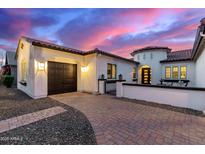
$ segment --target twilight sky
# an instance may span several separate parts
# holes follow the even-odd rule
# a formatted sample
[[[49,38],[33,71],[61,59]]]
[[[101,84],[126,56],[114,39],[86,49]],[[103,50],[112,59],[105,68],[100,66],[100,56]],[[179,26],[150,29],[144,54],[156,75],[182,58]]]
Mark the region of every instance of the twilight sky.
[[[84,50],[88,50],[96,48],[107,51],[126,57],[130,57],[129,54],[134,49],[140,48],[146,46],[167,46],[175,50],[192,48],[193,43],[197,27],[199,24],[201,18],[205,17],[205,9],[0,9],[0,48],[16,50],[19,37],[23,35],[42,40],[47,41],[74,48]]]

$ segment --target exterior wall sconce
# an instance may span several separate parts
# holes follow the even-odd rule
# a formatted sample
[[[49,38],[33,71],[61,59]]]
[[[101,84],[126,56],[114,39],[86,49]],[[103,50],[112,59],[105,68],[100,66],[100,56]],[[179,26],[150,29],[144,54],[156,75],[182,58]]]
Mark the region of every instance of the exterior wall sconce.
[[[41,62],[38,62],[38,71],[45,71],[45,63]]]
[[[82,66],[81,69],[82,72],[87,72],[89,68],[87,67],[89,66]]]

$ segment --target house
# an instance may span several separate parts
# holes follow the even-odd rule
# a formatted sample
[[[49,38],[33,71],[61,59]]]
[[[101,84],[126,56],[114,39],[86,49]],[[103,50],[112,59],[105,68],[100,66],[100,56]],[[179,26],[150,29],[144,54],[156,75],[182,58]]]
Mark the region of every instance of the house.
[[[194,87],[205,87],[205,82],[204,78],[205,74],[203,70],[205,66],[205,44],[204,40],[205,22],[205,18],[203,18],[197,32],[194,44],[193,49],[189,49],[177,51],[171,51],[171,49],[167,47],[153,46],[146,47],[139,49],[135,50],[130,54],[133,56],[134,60],[139,62],[138,73],[138,83],[141,84],[154,84],[152,85],[160,84],[160,81],[164,80],[176,83],[177,86],[181,81],[185,82],[189,82],[187,86]]]
[[[9,67],[10,69],[10,73],[13,77],[14,75],[14,79],[13,84],[15,87],[17,84],[17,62],[15,57],[16,53],[11,51],[6,51],[5,66]]]
[[[5,55],[6,51],[4,49],[0,49],[0,69],[1,71],[1,67],[5,65]]]
[[[13,85],[16,86],[17,84],[17,64],[16,59],[15,57],[16,53],[11,51],[5,51],[5,59],[2,59],[3,63],[1,69],[2,67],[1,74],[8,74],[13,76],[14,78]]]
[[[87,52],[54,44],[26,37],[21,37],[19,41],[16,53],[17,63],[18,67],[17,76],[17,88],[23,91],[33,98],[39,98],[46,97],[51,94],[56,94],[61,93],[78,91],[83,92],[98,93],[99,87],[99,83],[98,79],[102,78],[108,81],[116,82],[119,78],[119,75],[128,82],[131,82],[136,75],[134,71],[137,68],[138,62],[128,59],[97,49],[92,50]]]
[[[197,32],[194,44],[193,49],[189,49],[177,51],[171,51],[171,49],[167,47],[157,46],[150,46],[135,50],[130,54],[134,57],[131,59],[124,58],[107,52],[96,49],[89,51],[83,51],[58,45],[26,37],[21,37],[18,44],[16,55],[18,68],[17,79],[17,87],[33,98],[37,98],[46,97],[51,94],[56,94],[61,93],[78,91],[83,92],[98,93],[104,86],[100,86],[99,81],[103,80],[105,81],[105,90],[103,91],[116,89],[116,81],[136,82],[139,84],[151,84],[153,85],[162,84],[163,81],[170,82],[176,86],[183,85],[191,87],[205,87],[205,79],[204,81],[205,72],[202,71],[205,65],[205,42],[204,38],[205,24],[205,18],[202,20]]]

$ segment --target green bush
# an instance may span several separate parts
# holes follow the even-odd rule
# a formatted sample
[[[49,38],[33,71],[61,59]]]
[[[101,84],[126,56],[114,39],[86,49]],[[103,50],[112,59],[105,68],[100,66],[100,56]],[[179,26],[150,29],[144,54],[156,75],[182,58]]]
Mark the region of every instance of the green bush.
[[[12,86],[14,79],[14,77],[10,75],[4,75],[2,80],[4,85],[8,88],[10,88]]]

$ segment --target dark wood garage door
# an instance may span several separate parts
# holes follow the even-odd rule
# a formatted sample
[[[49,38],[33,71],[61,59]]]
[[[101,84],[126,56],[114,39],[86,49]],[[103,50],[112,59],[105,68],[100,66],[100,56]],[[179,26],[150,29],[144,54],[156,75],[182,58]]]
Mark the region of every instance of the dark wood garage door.
[[[48,62],[48,95],[53,94],[57,94],[61,93],[72,92],[77,91],[77,65],[75,64],[62,63],[52,62]]]

